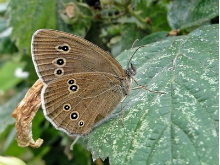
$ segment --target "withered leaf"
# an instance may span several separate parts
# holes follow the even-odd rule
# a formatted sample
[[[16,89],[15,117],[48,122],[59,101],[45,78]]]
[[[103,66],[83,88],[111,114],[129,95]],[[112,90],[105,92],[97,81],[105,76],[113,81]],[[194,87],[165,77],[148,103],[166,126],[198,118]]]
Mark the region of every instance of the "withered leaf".
[[[17,128],[16,137],[19,147],[25,147],[30,146],[36,148],[40,147],[42,145],[43,141],[43,139],[38,138],[35,142],[32,136],[32,121],[39,108],[41,104],[41,91],[43,87],[43,82],[42,84],[41,80],[37,80],[33,86],[29,89],[25,96],[22,100],[17,106],[12,114],[13,117],[16,118],[16,130]]]

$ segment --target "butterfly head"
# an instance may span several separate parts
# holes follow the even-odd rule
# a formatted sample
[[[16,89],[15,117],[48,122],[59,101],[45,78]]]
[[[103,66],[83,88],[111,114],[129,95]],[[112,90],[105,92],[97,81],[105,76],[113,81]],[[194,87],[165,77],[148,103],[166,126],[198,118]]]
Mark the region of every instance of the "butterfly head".
[[[132,77],[132,76],[136,75],[136,69],[132,63],[130,63],[131,66],[126,69],[125,72],[128,77]]]
[[[140,48],[144,47],[144,44],[143,46],[139,46],[135,51],[130,58],[127,63],[127,70],[126,68],[125,72],[128,77],[132,77],[132,76],[136,75],[136,69],[132,63],[131,62],[131,61],[135,54]],[[137,40],[136,40],[132,46],[132,48],[130,49],[132,49],[134,45]],[[129,66],[130,64],[130,68]]]

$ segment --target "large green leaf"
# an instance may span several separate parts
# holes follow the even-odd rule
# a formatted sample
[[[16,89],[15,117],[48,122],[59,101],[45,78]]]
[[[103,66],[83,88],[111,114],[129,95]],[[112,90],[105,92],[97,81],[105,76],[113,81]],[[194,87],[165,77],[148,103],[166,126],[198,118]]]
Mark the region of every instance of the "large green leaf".
[[[10,100],[6,103],[0,106],[0,135],[1,137],[1,133],[10,125],[14,123],[15,123],[15,119],[11,116],[18,103],[19,103],[26,93],[27,91],[27,89],[24,89],[24,90],[20,92],[20,93],[16,95]]]
[[[10,24],[13,27],[12,36],[15,39],[17,39],[17,46],[22,49],[28,49],[30,52],[30,45],[32,34],[37,30],[42,28],[46,28],[55,29],[56,27],[56,13],[55,9],[56,5],[56,1],[54,0],[31,0],[25,1],[15,0],[11,0],[9,6],[9,12],[11,17]]]
[[[91,150],[94,159],[100,157],[103,159],[109,157],[110,163],[114,165],[125,165],[132,164],[136,165],[165,164],[188,164],[192,165],[203,164],[214,165],[218,164],[218,68],[218,25],[208,25],[198,29],[185,36],[179,37],[173,37],[162,41],[147,45],[136,53],[132,61],[137,66],[137,75],[134,77],[142,84],[147,84],[149,89],[164,91],[167,93],[163,95],[154,93],[150,93],[144,90],[132,91],[129,97],[127,97],[124,104],[126,111],[124,118],[124,127],[121,121],[122,116],[110,120],[90,133],[86,138],[88,141],[88,149]],[[125,66],[128,59],[128,51],[118,56],[118,61]]]
[[[205,22],[219,15],[219,1],[217,0],[174,0],[171,5],[171,6],[170,10],[168,14],[168,18],[170,25],[173,29],[182,29],[194,26],[196,26],[200,25]]]
[[[162,31],[154,33],[153,33],[149,35],[148,35],[143,38],[138,42],[137,42],[136,46],[144,45],[155,42],[162,40],[166,38],[168,34],[168,31]]]

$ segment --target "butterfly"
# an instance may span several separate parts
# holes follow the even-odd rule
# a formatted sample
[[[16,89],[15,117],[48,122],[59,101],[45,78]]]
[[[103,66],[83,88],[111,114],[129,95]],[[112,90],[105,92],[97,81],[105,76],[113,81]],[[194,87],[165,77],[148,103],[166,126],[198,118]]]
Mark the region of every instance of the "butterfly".
[[[136,73],[136,68],[131,64],[125,71],[122,67],[110,54],[88,41],[75,35],[55,30],[47,29],[42,29],[35,32],[32,37],[32,42],[31,46],[32,58],[36,71],[44,86],[41,93],[43,111],[46,118],[55,128],[64,132],[69,136],[82,135],[88,134],[93,128],[95,124],[108,116],[125,97],[129,95],[132,87],[132,78]]]

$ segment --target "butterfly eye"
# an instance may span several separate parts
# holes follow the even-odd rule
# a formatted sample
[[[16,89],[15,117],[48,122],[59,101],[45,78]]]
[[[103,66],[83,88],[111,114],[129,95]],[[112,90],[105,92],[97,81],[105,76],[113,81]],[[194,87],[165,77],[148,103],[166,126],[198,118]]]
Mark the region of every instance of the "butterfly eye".
[[[81,127],[85,126],[84,125],[84,121],[82,120],[80,121],[79,121],[78,125]]]
[[[71,113],[70,117],[72,121],[73,120],[77,120],[79,116],[79,113],[77,111],[73,111],[75,112]]]
[[[71,108],[70,104],[64,104],[63,109],[63,110],[67,111],[71,109]]]
[[[68,79],[68,84],[74,84],[76,82],[72,79],[70,79],[69,81]]]
[[[55,75],[58,76],[62,76],[64,74],[64,70],[61,68],[57,68],[54,72]]]
[[[70,90],[74,92],[75,91],[77,91],[78,87],[77,85],[72,85],[71,87],[70,85]]]

